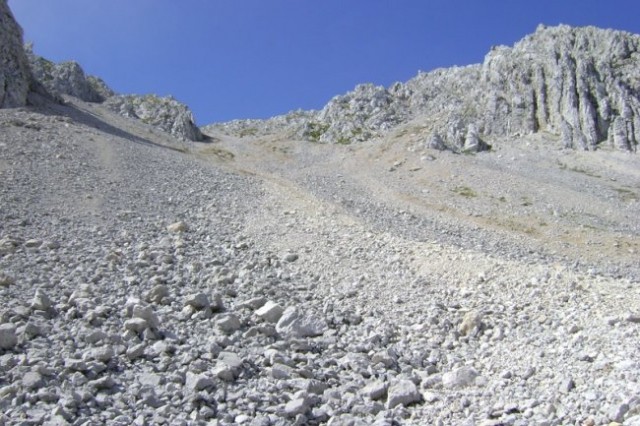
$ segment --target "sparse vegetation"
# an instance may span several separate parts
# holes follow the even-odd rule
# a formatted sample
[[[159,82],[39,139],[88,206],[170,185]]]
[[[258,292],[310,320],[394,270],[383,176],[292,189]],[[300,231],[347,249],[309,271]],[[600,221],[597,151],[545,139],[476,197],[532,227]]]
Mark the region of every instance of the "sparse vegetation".
[[[319,142],[321,136],[328,130],[329,126],[328,124],[319,123],[315,122],[308,123],[304,132],[303,136],[313,142]]]
[[[521,206],[526,207],[532,206],[533,204],[531,200],[528,197],[524,196],[522,197],[521,198]]]
[[[239,131],[239,137],[244,138],[242,137],[254,136],[257,134],[258,130],[257,128],[253,127],[246,127],[248,128],[244,128]]]
[[[206,157],[214,157],[224,161],[230,161],[234,159],[235,155],[231,152],[227,150],[217,146],[209,146],[200,151],[200,154]]]
[[[464,197],[469,198],[477,197],[477,193],[472,189],[470,187],[464,186],[460,186],[453,189],[452,192]]]
[[[640,200],[640,196],[635,192],[629,189],[625,188],[614,188],[614,189],[619,195],[622,201],[638,201]]]

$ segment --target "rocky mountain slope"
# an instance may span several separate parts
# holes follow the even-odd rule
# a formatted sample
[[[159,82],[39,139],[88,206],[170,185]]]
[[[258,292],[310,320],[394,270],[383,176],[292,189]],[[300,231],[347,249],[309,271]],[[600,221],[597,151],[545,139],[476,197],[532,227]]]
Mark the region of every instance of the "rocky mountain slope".
[[[302,123],[296,122],[292,131],[307,140],[329,143],[347,144],[382,137],[402,125],[411,122],[422,137],[424,145],[439,149],[476,151],[489,148],[483,141],[501,137],[515,137],[544,131],[558,137],[562,147],[592,150],[604,145],[627,151],[636,151],[640,140],[640,36],[618,31],[594,28],[548,27],[540,26],[536,31],[511,47],[500,46],[492,49],[482,64],[437,70],[419,75],[405,83],[397,83],[388,88],[367,84],[358,86],[354,91],[335,97],[322,110],[315,113]],[[253,122],[254,134],[272,132],[272,120],[265,122],[263,129]]]
[[[50,97],[72,96],[87,102],[104,102],[111,109],[130,118],[136,118],[182,139],[197,141],[203,138],[188,107],[171,97],[160,97],[153,95],[117,95],[99,77],[87,76],[81,66],[74,61],[55,63],[34,54],[31,46],[23,47],[22,30],[13,17],[6,0],[1,0],[0,8],[0,107],[19,107],[27,104],[29,93],[36,93]]]
[[[130,118],[139,119],[181,139],[196,141],[202,140],[203,136],[196,124],[192,113],[188,107],[171,97],[161,97],[154,95],[118,95],[99,78],[94,76],[87,76],[81,66],[74,61],[55,63],[34,54],[29,45],[26,51],[32,73],[36,81],[40,82],[50,93],[59,96],[64,95],[71,96],[87,102],[102,103],[113,111]]]
[[[438,144],[423,146],[434,130],[421,116],[411,117],[358,144],[304,143],[294,137],[321,113],[301,112],[269,121],[241,121],[208,127],[208,143],[186,141],[141,120],[112,110],[109,105],[67,96],[62,104],[51,99],[35,106],[0,109],[0,425],[323,425],[640,425],[640,267],[637,260],[640,249],[640,157],[615,149],[601,149],[598,153],[558,149],[558,136],[545,131],[519,136],[487,135],[480,122],[460,126],[469,145],[487,138],[493,145],[491,153],[460,155],[439,148],[454,147],[443,130]],[[461,79],[478,71],[469,67],[431,73],[430,80],[453,73]],[[386,94],[383,88],[360,87],[361,100],[371,91]],[[318,140],[330,129],[311,128]]]

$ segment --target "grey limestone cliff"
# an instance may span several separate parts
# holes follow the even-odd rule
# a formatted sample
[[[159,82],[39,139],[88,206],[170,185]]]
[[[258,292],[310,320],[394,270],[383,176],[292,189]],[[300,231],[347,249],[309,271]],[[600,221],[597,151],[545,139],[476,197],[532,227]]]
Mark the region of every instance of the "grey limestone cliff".
[[[28,62],[23,49],[22,30],[15,20],[9,8],[6,0],[0,0],[0,108],[17,107],[26,105],[31,83],[31,77]]]
[[[300,135],[309,140],[330,143],[342,143],[362,141],[383,136],[396,127],[411,120],[421,121],[427,132],[424,145],[442,149],[477,151],[489,148],[484,138],[516,136],[542,131],[557,135],[564,147],[592,150],[605,143],[622,150],[636,151],[640,141],[640,36],[624,32],[590,27],[576,28],[563,25],[556,27],[539,26],[535,33],[526,37],[512,47],[493,47],[482,64],[442,69],[420,74],[405,83],[396,83],[388,88],[368,84],[356,87],[354,91],[335,97],[318,113],[299,128]]]
[[[197,141],[202,140],[203,136],[199,129],[195,124],[192,113],[187,106],[179,102],[172,97],[160,97],[153,95],[117,95],[109,98],[105,101],[104,105],[115,112],[127,117],[139,119],[144,122],[159,128],[179,138],[188,140]]]
[[[27,46],[26,51],[34,78],[52,94],[72,96],[87,102],[103,103],[107,107],[117,113],[130,118],[139,119],[179,138],[189,140],[202,140],[202,135],[199,129],[195,126],[193,116],[187,106],[178,102],[172,98],[163,98],[152,95],[118,95],[100,78],[86,74],[80,65],[74,61],[55,63],[33,53],[31,46]]]
[[[75,97],[87,102],[102,102],[115,94],[100,78],[92,76],[87,76],[81,66],[76,61],[71,61],[56,63],[34,54],[29,44],[25,49],[34,78],[38,81],[52,94],[63,94]]]

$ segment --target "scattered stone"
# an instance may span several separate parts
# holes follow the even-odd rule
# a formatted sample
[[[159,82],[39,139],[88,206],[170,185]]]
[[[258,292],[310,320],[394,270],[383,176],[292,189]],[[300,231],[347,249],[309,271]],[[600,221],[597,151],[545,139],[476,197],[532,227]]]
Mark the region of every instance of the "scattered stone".
[[[214,387],[215,383],[210,377],[204,374],[195,374],[187,371],[185,386],[189,391],[194,392],[200,391],[205,389]]]
[[[452,371],[444,373],[442,376],[442,383],[443,387],[448,388],[456,388],[468,386],[472,385],[475,381],[478,376],[478,372],[474,368],[470,367],[461,367]]]
[[[373,400],[377,400],[381,399],[386,395],[387,391],[387,383],[379,381],[374,382],[370,383],[363,388],[362,387],[361,394]]]
[[[3,272],[0,272],[0,287],[8,287],[11,285],[15,284],[15,279],[11,276]]]
[[[124,322],[124,326],[125,330],[129,330],[135,333],[141,333],[148,328],[149,324],[145,319],[136,317],[137,318],[132,318]]]
[[[126,355],[129,360],[133,361],[143,356],[146,346],[144,343],[140,343],[131,347],[126,350]]]
[[[48,311],[52,308],[53,304],[50,298],[45,294],[43,290],[37,289],[33,299],[31,303],[31,307],[33,310]]]
[[[187,306],[191,306],[197,309],[202,309],[210,307],[210,302],[208,296],[204,293],[201,292],[199,293],[192,294],[186,297],[184,304]]]
[[[287,262],[294,262],[299,259],[299,255],[294,253],[288,253],[284,256],[284,260]]]
[[[608,414],[609,419],[614,422],[624,422],[624,417],[631,407],[626,403],[621,404],[617,404],[612,406],[609,411]]]
[[[575,387],[575,383],[571,377],[569,377],[565,379],[560,383],[559,390],[560,392],[565,394],[571,392]]]
[[[302,398],[297,398],[293,399],[286,404],[284,408],[284,412],[287,417],[295,417],[302,414],[306,413],[310,407],[308,398],[300,397]]]
[[[212,374],[219,379],[227,382],[231,382],[235,380],[236,375],[234,372],[234,370],[225,364],[220,363],[214,367],[212,371]]]
[[[115,354],[113,348],[110,346],[101,346],[103,347],[94,348],[90,350],[87,354],[87,359],[93,359],[100,362],[107,363],[113,358]]]
[[[628,313],[625,318],[626,321],[633,323],[640,323],[640,314],[630,313]]]
[[[466,313],[461,324],[460,325],[458,331],[463,336],[477,336],[481,332],[483,325],[482,320],[483,316],[482,313],[475,311],[471,311]]]
[[[272,301],[267,301],[261,308],[256,311],[256,315],[266,321],[273,323],[277,323],[283,314],[284,310],[280,305]]]
[[[29,239],[24,242],[24,246],[27,248],[38,248],[42,245],[42,241],[37,239]]]
[[[399,405],[406,406],[410,404],[418,402],[422,400],[421,395],[416,386],[411,380],[400,380],[392,383],[388,390],[387,404],[387,408],[391,409]]]
[[[222,331],[227,334],[231,334],[240,329],[241,327],[241,323],[239,319],[236,315],[232,314],[223,314],[218,317],[216,321],[217,327]]]
[[[235,370],[241,369],[243,363],[242,359],[234,352],[222,351],[218,356],[218,360],[224,364]]]
[[[149,306],[135,305],[133,306],[132,315],[133,318],[139,318],[145,320],[150,328],[154,329],[158,329],[160,325],[160,322],[157,316],[153,311],[153,309]]]
[[[26,389],[30,390],[34,390],[39,388],[43,386],[44,382],[41,374],[37,372],[28,372],[23,375],[22,380],[22,384]]]
[[[288,307],[283,313],[276,325],[276,331],[281,334],[289,335],[297,337],[312,337],[321,335],[327,330],[327,325],[325,321],[312,314],[302,314],[296,307]]]
[[[15,325],[11,324],[0,324],[0,349],[11,349],[16,346],[18,341],[16,333],[16,329]]]
[[[170,294],[169,289],[166,285],[162,284],[158,284],[151,289],[147,295],[147,300],[152,303],[162,303],[163,299],[168,298]]]
[[[180,233],[185,232],[189,229],[186,223],[182,221],[180,221],[171,224],[167,226],[167,231],[171,233]]]

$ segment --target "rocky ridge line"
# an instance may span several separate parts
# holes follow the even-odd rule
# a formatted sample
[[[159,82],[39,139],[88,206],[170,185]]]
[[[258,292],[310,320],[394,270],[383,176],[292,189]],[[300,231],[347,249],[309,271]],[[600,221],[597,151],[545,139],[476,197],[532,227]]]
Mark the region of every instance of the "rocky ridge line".
[[[604,144],[626,151],[636,151],[640,137],[640,36],[625,32],[588,27],[575,28],[568,26],[547,27],[540,25],[533,34],[527,36],[512,47],[494,47],[486,56],[482,64],[442,69],[420,74],[405,83],[396,83],[388,88],[367,84],[357,86],[353,91],[334,97],[320,112],[310,113],[309,119],[295,125],[294,131],[300,137],[313,142],[346,144],[379,138],[410,122],[418,127],[423,147],[461,151],[478,151],[490,148],[484,141],[498,137],[520,136],[537,132],[545,132],[558,136],[563,147],[592,150]],[[274,126],[270,123],[275,120],[282,122],[282,117],[265,121],[262,129],[251,122],[256,134],[269,133]]]

